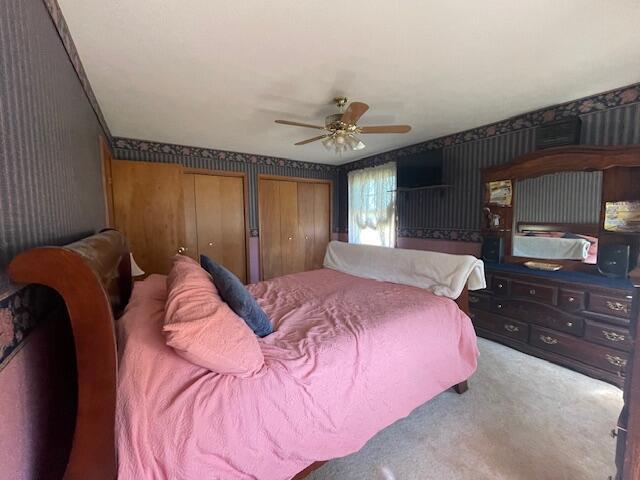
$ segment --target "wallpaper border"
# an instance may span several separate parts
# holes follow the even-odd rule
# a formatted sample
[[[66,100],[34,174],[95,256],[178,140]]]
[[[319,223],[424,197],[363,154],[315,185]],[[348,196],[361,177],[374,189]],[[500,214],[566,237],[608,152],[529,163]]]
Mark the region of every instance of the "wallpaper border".
[[[480,231],[474,230],[439,228],[411,227],[403,227],[398,229],[397,234],[398,238],[434,239],[440,240],[455,241],[478,243],[482,242],[482,236]]]
[[[373,166],[390,161],[400,156],[418,153],[428,150],[442,148],[488,138],[538,126],[548,122],[561,119],[569,116],[589,114],[635,103],[640,103],[640,82],[553,106],[546,107],[514,116],[504,120],[400,148],[373,155],[337,166],[343,171],[348,171]]]
[[[463,242],[482,243],[482,236],[479,230],[456,229],[419,227],[402,227],[397,229],[397,238],[431,239],[436,240],[459,241]],[[334,229],[334,233],[344,234],[348,234],[348,227],[339,226]]]
[[[101,126],[106,136],[110,139],[112,138],[111,134],[96,97],[91,86],[72,37],[57,0],[42,0],[45,6],[62,42],[68,57],[78,77],[91,106],[94,111]]]
[[[28,336],[37,325],[46,312],[52,308],[56,297],[52,290],[40,285],[29,285],[12,292],[0,299],[0,372],[5,368],[16,353],[22,348]]]
[[[305,170],[311,170],[332,172],[336,172],[337,166],[333,165],[308,162],[263,155],[200,147],[196,147],[120,137],[113,137],[112,144],[114,149],[118,149],[191,157],[207,158],[240,163],[295,168]]]

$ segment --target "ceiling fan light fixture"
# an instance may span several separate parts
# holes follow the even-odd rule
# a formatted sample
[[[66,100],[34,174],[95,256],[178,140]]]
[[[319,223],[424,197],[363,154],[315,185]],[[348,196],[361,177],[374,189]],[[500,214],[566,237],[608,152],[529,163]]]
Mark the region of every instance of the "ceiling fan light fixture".
[[[276,123],[287,125],[324,130],[325,134],[295,143],[295,145],[304,145],[321,140],[324,148],[339,155],[348,150],[356,152],[367,147],[356,135],[365,134],[383,134],[406,133],[412,129],[410,125],[392,125],[358,126],[357,121],[370,109],[367,104],[360,102],[352,102],[346,107],[348,101],[346,97],[335,97],[334,102],[338,107],[340,113],[332,114],[325,117],[325,123],[324,127],[298,122],[286,120],[275,120]]]

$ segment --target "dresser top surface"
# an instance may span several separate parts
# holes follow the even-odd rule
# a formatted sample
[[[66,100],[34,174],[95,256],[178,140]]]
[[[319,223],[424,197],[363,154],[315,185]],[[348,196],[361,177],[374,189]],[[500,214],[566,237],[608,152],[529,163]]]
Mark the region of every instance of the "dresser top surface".
[[[531,269],[519,264],[501,263],[501,264],[485,262],[485,270],[490,273],[501,273],[499,272],[520,274],[544,278],[561,282],[590,284],[613,289],[630,290],[633,288],[632,283],[626,278],[611,278],[603,276],[599,274],[593,274],[582,272],[560,270],[555,272],[538,270]]]

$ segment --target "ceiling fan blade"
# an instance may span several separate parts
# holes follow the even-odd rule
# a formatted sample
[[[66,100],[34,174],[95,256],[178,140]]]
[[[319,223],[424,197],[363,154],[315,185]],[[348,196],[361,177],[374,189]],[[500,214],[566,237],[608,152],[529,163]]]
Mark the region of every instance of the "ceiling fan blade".
[[[276,123],[287,125],[297,126],[311,128],[324,130],[324,127],[320,126],[317,126],[303,123],[284,120],[275,120],[275,124]]]
[[[411,126],[407,125],[386,125],[382,126],[370,126],[360,127],[361,134],[370,134],[393,133],[406,133],[411,130]]]
[[[369,108],[367,104],[360,102],[352,102],[347,108],[343,114],[341,120],[344,123],[351,125],[356,124],[359,119]]]
[[[322,135],[315,137],[302,141],[296,143],[293,145],[302,145],[306,144],[319,140],[326,138],[329,135]]]

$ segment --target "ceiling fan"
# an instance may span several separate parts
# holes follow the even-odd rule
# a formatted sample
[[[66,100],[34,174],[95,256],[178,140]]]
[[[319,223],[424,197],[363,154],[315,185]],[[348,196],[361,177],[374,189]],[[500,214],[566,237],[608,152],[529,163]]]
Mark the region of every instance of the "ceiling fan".
[[[348,150],[356,151],[365,148],[365,144],[356,136],[360,134],[405,133],[411,131],[411,126],[405,125],[361,126],[356,125],[358,121],[369,108],[367,104],[360,102],[352,102],[345,108],[348,101],[347,97],[336,97],[334,101],[339,109],[340,113],[330,115],[326,117],[324,127],[286,120],[275,120],[275,123],[323,130],[327,133],[295,143],[295,145],[303,145],[320,140],[326,148],[340,154]]]

